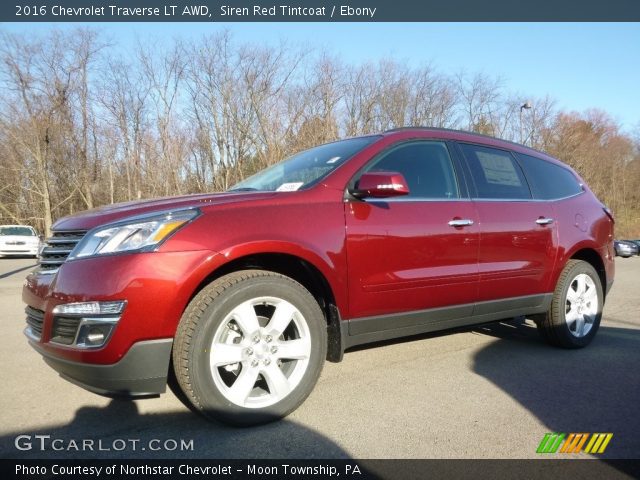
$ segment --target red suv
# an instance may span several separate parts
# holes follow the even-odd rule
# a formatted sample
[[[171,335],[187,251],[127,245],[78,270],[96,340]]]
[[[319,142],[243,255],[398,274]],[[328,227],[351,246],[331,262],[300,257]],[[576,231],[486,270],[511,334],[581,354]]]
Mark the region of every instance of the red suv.
[[[225,193],[175,197],[107,206],[58,220],[42,252],[39,268],[28,276],[23,292],[29,342],[61,376],[89,390],[106,395],[151,396],[163,393],[169,380],[178,393],[206,416],[237,424],[260,423],[287,415],[304,401],[318,379],[325,359],[336,362],[353,345],[527,315],[535,320],[543,337],[554,345],[573,349],[587,345],[598,331],[603,304],[614,277],[613,217],[574,171],[554,158],[520,145],[480,135],[441,129],[409,128],[335,142],[304,151],[245,180]]]

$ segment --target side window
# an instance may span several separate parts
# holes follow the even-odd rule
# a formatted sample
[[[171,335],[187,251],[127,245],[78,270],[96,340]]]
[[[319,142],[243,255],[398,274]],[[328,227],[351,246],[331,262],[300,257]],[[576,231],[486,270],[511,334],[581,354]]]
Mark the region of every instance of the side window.
[[[568,170],[560,166],[544,160],[531,156],[523,154],[517,154],[519,160],[523,168],[531,186],[534,198],[547,200],[564,198],[580,193],[582,189],[577,178]]]
[[[469,165],[476,189],[478,198],[501,199],[532,199],[528,184],[520,167],[510,153],[505,151],[483,146],[468,144],[460,144]]]
[[[440,142],[426,141],[420,141],[399,145],[372,162],[365,170],[371,172],[397,172],[402,174],[407,182],[410,192],[408,197],[418,199],[446,199],[459,198],[459,190],[451,159],[445,144]]]

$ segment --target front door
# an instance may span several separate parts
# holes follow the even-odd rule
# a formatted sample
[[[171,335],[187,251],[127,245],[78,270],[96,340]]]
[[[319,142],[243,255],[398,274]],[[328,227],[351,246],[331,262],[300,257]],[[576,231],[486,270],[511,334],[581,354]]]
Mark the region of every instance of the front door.
[[[443,307],[464,305],[456,311],[457,316],[471,315],[477,296],[478,266],[478,229],[474,204],[465,195],[459,185],[458,178],[446,144],[438,141],[410,141],[393,146],[373,159],[363,171],[400,172],[406,179],[410,193],[406,196],[389,199],[350,199],[345,204],[350,300],[350,318],[379,317],[373,322],[379,330],[410,327],[426,322],[438,322],[438,315],[396,315],[399,314]],[[350,334],[360,334],[352,326],[365,323],[351,322]],[[442,319],[450,317],[443,311]]]

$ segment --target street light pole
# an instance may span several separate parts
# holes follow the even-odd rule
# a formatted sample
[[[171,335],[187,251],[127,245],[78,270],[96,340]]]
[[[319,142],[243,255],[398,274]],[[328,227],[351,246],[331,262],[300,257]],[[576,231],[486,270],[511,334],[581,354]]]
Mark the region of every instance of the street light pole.
[[[531,109],[532,107],[531,102],[527,101],[522,105],[520,107],[520,112],[519,116],[520,126],[520,143],[523,144],[523,110],[526,109]]]

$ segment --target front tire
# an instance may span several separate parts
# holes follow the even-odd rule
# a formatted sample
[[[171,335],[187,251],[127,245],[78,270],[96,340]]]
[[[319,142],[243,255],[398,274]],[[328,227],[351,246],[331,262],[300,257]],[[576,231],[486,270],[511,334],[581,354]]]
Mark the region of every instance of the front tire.
[[[570,260],[562,271],[555,290],[549,311],[545,315],[537,324],[539,331],[544,339],[553,346],[572,349],[585,347],[592,341],[596,334],[600,324],[604,299],[602,284],[597,272],[589,263],[579,260]]]
[[[314,298],[302,285],[280,274],[258,270],[246,270],[229,274],[214,281],[197,294],[184,312],[177,331],[172,355],[176,378],[181,389],[190,403],[205,416],[235,425],[254,425],[276,420],[292,412],[307,398],[318,379],[326,356],[327,342],[326,323],[322,311]]]

